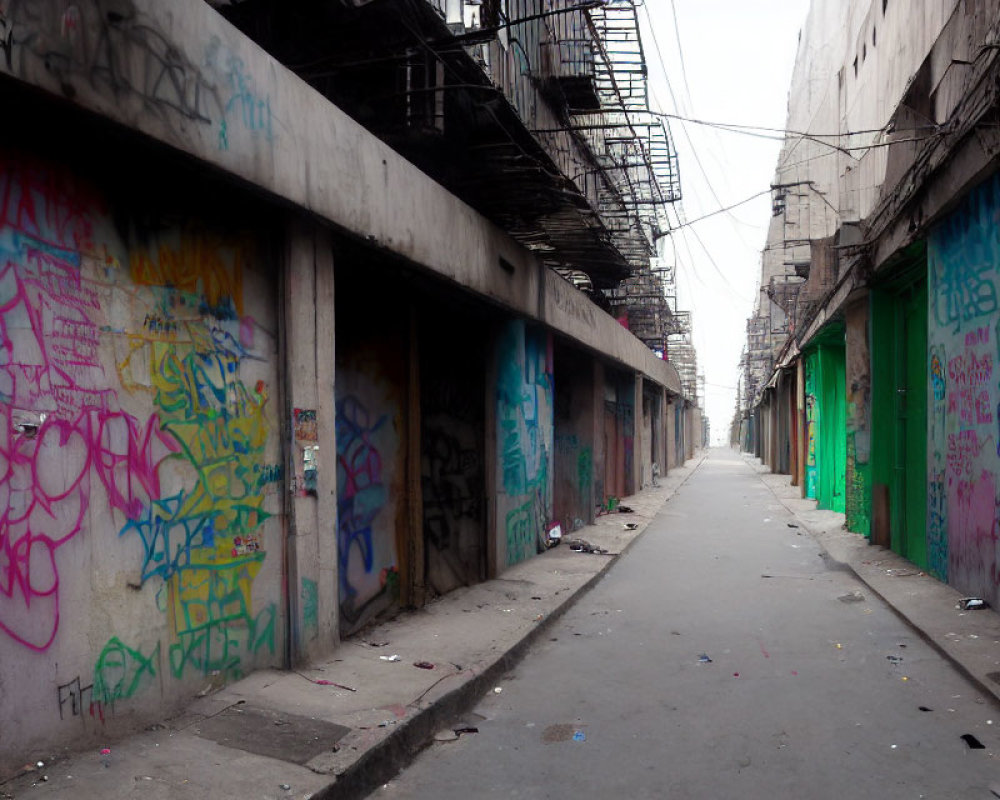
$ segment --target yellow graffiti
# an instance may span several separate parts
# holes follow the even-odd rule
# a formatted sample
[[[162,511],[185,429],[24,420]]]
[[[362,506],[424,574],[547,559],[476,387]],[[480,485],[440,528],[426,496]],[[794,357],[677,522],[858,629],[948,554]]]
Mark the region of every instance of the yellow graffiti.
[[[229,301],[233,303],[236,314],[242,315],[243,288],[242,284],[243,268],[248,259],[245,247],[230,240],[202,233],[182,235],[176,244],[161,242],[153,253],[151,249],[137,249],[130,254],[130,267],[132,279],[137,284],[172,288],[185,293],[202,296],[212,308],[221,308]]]

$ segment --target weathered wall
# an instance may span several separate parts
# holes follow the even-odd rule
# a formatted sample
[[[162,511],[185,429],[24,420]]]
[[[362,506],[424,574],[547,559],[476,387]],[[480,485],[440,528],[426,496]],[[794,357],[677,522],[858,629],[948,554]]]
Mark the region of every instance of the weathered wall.
[[[544,545],[547,526],[552,520],[553,384],[552,345],[551,334],[516,319],[503,325],[496,343],[496,416],[497,478],[496,497],[497,563],[501,569],[535,555]]]
[[[407,541],[406,464],[409,419],[407,414],[409,350],[407,346],[409,317],[406,306],[389,296],[382,296],[379,323],[374,326],[366,305],[356,302],[365,289],[352,285],[349,289],[338,280],[336,324],[336,458],[338,513],[337,522],[340,627],[342,635],[357,629],[376,615],[399,604],[401,576],[406,574],[403,544]],[[350,270],[359,268],[338,259],[338,278]]]
[[[554,439],[553,516],[561,525],[564,534],[572,532],[593,521],[595,508],[594,491],[594,431],[595,409],[599,408],[593,378],[592,357],[586,354],[557,347],[555,352]]]
[[[846,376],[847,396],[846,419],[846,521],[849,530],[869,537],[871,516],[871,481],[870,462],[871,440],[871,419],[870,400],[871,392],[870,353],[868,343],[868,304],[866,299],[849,307],[845,310],[846,336]]]
[[[811,499],[818,499],[818,441],[820,420],[819,385],[818,375],[819,363],[819,355],[814,349],[805,356],[805,418],[806,422],[805,459],[805,470],[804,497]]]
[[[1000,601],[1000,587],[997,501],[1000,401],[994,367],[1000,345],[1000,314],[996,273],[1000,265],[1000,230],[995,223],[1000,211],[1000,180],[996,176],[970,194],[948,219],[933,229],[928,242],[929,299],[928,360],[928,560],[931,566],[962,592],[984,597],[995,607]]]
[[[151,208],[139,198],[90,185],[71,168],[10,151],[0,153],[0,447],[2,455],[0,542],[0,704],[4,711],[2,750],[85,741],[177,704],[206,682],[221,683],[282,659],[281,524],[283,472],[275,407],[278,382],[274,271],[258,234],[218,220],[193,200],[183,206]]]
[[[432,594],[442,594],[460,586],[483,580],[486,576],[486,558],[485,413],[487,346],[485,336],[475,321],[437,307],[421,308],[424,314],[420,327],[421,480],[426,584]],[[461,337],[455,337],[456,326],[463,332]]]

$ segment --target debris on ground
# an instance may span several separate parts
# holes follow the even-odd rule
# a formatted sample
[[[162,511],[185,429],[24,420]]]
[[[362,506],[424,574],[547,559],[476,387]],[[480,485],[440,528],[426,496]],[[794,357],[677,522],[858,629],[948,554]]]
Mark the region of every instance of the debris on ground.
[[[568,544],[570,550],[576,552],[580,552],[596,554],[607,554],[607,550],[596,546],[585,540],[581,539],[572,539]]]
[[[456,735],[456,738],[462,734],[466,734],[479,733],[478,727],[472,726],[461,726],[453,729],[453,731]]]
[[[634,509],[628,506],[620,505],[617,509],[618,513],[634,513]]]
[[[712,659],[708,655],[703,653],[699,655],[698,659],[699,663],[712,663]]]
[[[903,662],[903,658],[898,656],[891,655],[886,656],[887,660],[891,662],[893,665],[897,665]]]
[[[979,739],[971,734],[965,734],[960,737],[967,745],[971,749],[985,749],[985,747]]]
[[[623,524],[623,529],[629,531],[633,531],[638,529],[638,523],[629,523]]]
[[[402,659],[396,654],[389,656],[380,656],[380,660],[391,662],[398,662]]]
[[[420,669],[431,670],[435,668],[435,665],[432,663],[424,661],[414,662],[414,666]]]
[[[787,527],[792,528],[797,528],[801,527],[797,524],[795,523],[787,523]]]
[[[979,610],[988,608],[988,604],[982,598],[974,597],[967,597],[962,599],[956,607],[965,610]]]
[[[578,730],[574,732],[572,739],[577,742],[582,742],[586,740],[586,734],[582,731]]]
[[[863,593],[857,589],[847,594],[838,597],[838,600],[844,603],[862,602],[866,599]]]

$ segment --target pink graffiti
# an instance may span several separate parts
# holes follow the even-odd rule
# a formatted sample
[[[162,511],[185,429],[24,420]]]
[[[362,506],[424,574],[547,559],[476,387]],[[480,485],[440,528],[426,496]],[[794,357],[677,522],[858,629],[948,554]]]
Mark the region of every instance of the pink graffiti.
[[[949,475],[959,478],[970,475],[972,470],[972,462],[978,455],[981,449],[977,433],[973,430],[968,430],[953,434],[948,434],[947,462]]]
[[[979,327],[972,331],[968,332],[965,337],[965,347],[971,347],[980,344],[989,344],[990,329],[986,327]]]
[[[992,598],[996,588],[998,524],[996,517],[996,491],[994,475],[983,469],[977,480],[960,480],[950,477],[948,492],[948,570],[949,580],[964,591]]]
[[[989,393],[986,389],[963,389],[958,391],[949,393],[948,402],[948,413],[953,414],[958,414],[961,423],[965,425],[987,424],[992,422],[993,418]]]
[[[144,426],[128,414],[88,409],[71,421],[49,416],[37,429],[15,430],[10,407],[0,410],[0,556],[0,628],[17,641],[36,651],[45,650],[55,638],[59,619],[59,574],[54,553],[79,533],[90,506],[92,476],[96,476],[104,488],[109,506],[134,519],[151,500],[160,498],[158,469],[163,460],[180,449],[152,415]]]
[[[986,353],[980,357],[973,351],[952,358],[948,362],[948,376],[955,388],[972,388],[986,385],[991,379],[993,367],[992,354]]]

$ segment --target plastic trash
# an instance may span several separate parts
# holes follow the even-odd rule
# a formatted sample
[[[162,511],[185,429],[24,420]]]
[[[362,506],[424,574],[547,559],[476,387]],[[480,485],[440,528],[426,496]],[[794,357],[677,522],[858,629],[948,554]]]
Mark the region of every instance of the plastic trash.
[[[708,655],[703,653],[699,655],[698,659],[699,663],[712,663],[712,659]]]
[[[400,656],[394,654],[390,656],[380,656],[380,660],[391,662],[398,662],[401,660]]]
[[[582,742],[586,740],[586,734],[582,731],[578,730],[574,732],[572,739],[577,742]]]
[[[618,513],[634,513],[634,509],[628,506],[620,505],[617,509]]]
[[[988,608],[988,604],[983,599],[976,597],[968,597],[962,599],[959,603],[957,607],[964,610],[980,610]]]
[[[420,669],[431,670],[435,668],[435,665],[432,663],[424,661],[416,662],[415,661],[414,666]]]

